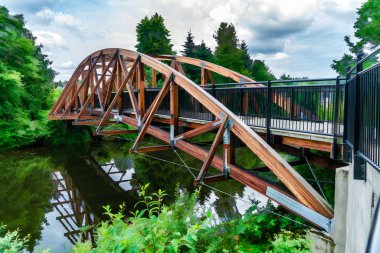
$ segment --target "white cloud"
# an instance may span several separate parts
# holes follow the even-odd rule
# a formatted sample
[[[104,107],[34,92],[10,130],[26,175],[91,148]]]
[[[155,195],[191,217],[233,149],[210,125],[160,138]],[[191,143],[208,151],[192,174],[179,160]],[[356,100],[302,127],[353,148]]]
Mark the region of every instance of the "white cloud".
[[[66,61],[68,62],[63,62],[63,63],[59,65],[59,69],[62,70],[71,70],[75,68],[77,66],[71,61]]]
[[[76,63],[81,61],[92,52],[102,48],[113,47],[120,47],[134,50],[136,42],[136,25],[145,16],[149,16],[157,12],[164,17],[166,26],[170,32],[174,49],[179,53],[185,40],[187,33],[191,28],[197,44],[203,39],[207,45],[213,49],[216,45],[212,35],[217,29],[221,21],[231,22],[235,25],[239,39],[246,41],[252,55],[258,58],[264,59],[275,75],[280,75],[284,72],[293,76],[331,76],[335,75],[330,66],[332,60],[341,56],[347,49],[343,39],[344,35],[353,35],[353,24],[356,18],[356,10],[364,0],[285,0],[281,1],[275,0],[188,0],[184,1],[174,0],[156,0],[136,1],[114,0],[96,0],[90,3],[83,1],[44,0],[44,4],[33,5],[30,0],[20,0],[16,1],[6,0],[9,6],[13,6],[12,14],[29,10],[29,12],[24,12],[28,27],[47,48],[53,54],[49,56],[59,68],[62,64],[70,61]],[[69,79],[71,72],[62,70],[59,79]],[[63,46],[71,50],[61,50]]]
[[[47,52],[55,51],[59,48],[66,48],[66,43],[62,36],[58,33],[50,31],[40,30],[32,32],[37,37],[36,42],[39,44],[43,44],[44,47],[51,50]]]
[[[80,30],[82,26],[81,22],[73,16],[69,14],[66,14],[62,12],[55,12],[48,8],[43,8],[43,9],[36,13],[36,16],[43,21],[46,22],[52,23],[56,25],[72,29]]]
[[[255,55],[255,59],[266,60],[280,60],[284,59],[289,58],[289,55],[285,53],[281,52],[277,52],[279,53],[269,54],[263,54],[259,53]]]

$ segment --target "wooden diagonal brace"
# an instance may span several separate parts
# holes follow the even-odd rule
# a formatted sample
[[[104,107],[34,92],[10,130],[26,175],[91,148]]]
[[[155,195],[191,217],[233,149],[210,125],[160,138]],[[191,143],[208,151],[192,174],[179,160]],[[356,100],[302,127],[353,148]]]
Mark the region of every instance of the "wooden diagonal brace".
[[[229,118],[225,115],[220,126],[218,131],[213,142],[209,151],[206,159],[203,164],[199,174],[195,180],[194,179],[194,183],[197,187],[202,182],[206,174],[209,169],[210,165],[217,150],[217,147],[221,140],[223,136],[223,134],[225,130],[225,126],[228,119]]]
[[[212,122],[211,122],[201,126],[188,131],[175,137],[175,140],[192,138],[201,134],[206,133],[218,128],[219,126],[222,122],[221,120],[217,120]]]
[[[171,75],[166,78],[162,88],[151,106],[151,109],[148,116],[146,120],[143,124],[139,134],[136,139],[132,149],[134,153],[138,147],[139,143],[144,136],[156,112],[159,106],[167,93],[169,89],[169,84],[172,80],[172,75]]]
[[[90,74],[93,70],[100,58],[101,57],[103,57],[103,52],[101,52],[98,56],[95,61],[91,66],[86,76],[78,90],[75,93],[73,97],[74,98],[71,98],[67,108],[65,110],[63,114],[62,115],[63,118],[64,116],[70,108],[75,99],[84,86],[84,84],[88,81]]]
[[[128,74],[119,88],[114,98],[111,102],[108,108],[101,121],[96,130],[98,132],[99,132],[104,123],[108,118],[109,115],[116,103],[118,98],[121,94],[132,74],[132,69],[134,69],[140,60],[140,57],[137,57],[136,60],[135,60],[131,70]]]
[[[169,145],[159,145],[157,146],[142,147],[135,149],[137,150],[130,149],[130,152],[133,153],[142,153],[153,152],[157,152],[161,151],[170,150],[171,148],[171,146]]]
[[[106,71],[103,72],[100,78],[97,82],[93,90],[92,90],[90,95],[87,99],[82,107],[82,109],[79,113],[76,119],[75,118],[75,122],[79,122],[78,121],[82,115],[87,109],[87,107],[92,97],[94,96],[95,92],[98,88],[101,82],[102,82],[106,75],[106,72],[110,67],[112,63],[113,62],[114,62],[119,53],[118,54],[118,50],[112,59],[111,59],[106,68]],[[100,97],[99,94],[98,92],[98,97]]]
[[[146,113],[143,118],[142,117],[141,123],[144,124],[150,114],[152,109],[159,98],[159,94],[162,92],[164,85],[168,84],[169,80],[171,83],[172,79],[172,75],[170,75],[166,77],[163,85],[160,91],[160,92],[153,101],[152,103],[146,112]]]

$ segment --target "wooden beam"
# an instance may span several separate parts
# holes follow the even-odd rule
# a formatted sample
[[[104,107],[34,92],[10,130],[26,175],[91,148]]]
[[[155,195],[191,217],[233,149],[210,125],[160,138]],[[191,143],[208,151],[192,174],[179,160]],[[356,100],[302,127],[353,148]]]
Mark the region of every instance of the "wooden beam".
[[[157,85],[157,81],[156,70],[154,69],[152,69],[152,88],[155,88]]]
[[[178,86],[175,82],[171,82],[170,87],[170,124],[171,128],[174,128],[170,131],[173,131],[172,136],[174,139],[174,136],[178,134],[178,130],[179,112],[179,90]]]
[[[137,130],[129,129],[118,129],[116,130],[104,130],[99,132],[95,132],[95,135],[116,135],[125,134],[138,133],[138,131]]]
[[[80,86],[78,90],[75,92],[74,97],[75,98],[77,97],[79,93],[82,89],[83,88],[85,83],[87,83],[89,78],[90,74],[98,61],[103,55],[103,53],[101,52],[96,59],[95,63],[92,64],[89,69],[89,73],[88,73],[83,81]],[[64,115],[65,115],[72,105],[72,103],[75,101],[72,99],[71,98],[67,108],[65,110],[63,114]]]
[[[201,169],[200,172],[197,177],[194,181],[194,184],[197,186],[202,182],[206,174],[209,169],[210,165],[215,154],[218,146],[223,136],[223,134],[225,130],[225,126],[228,119],[228,118],[229,117],[225,116],[221,124],[217,133],[211,146],[206,159],[203,164]]]
[[[262,177],[261,179],[258,175],[252,176],[248,171],[241,168],[235,165],[231,164],[231,170],[229,175],[233,178],[242,183],[248,186],[262,194],[265,195],[267,187],[269,186],[278,191],[293,199],[296,199],[289,192],[285,191],[277,186],[270,183]],[[185,152],[201,161],[206,161],[207,156],[209,152],[206,150],[194,144],[192,144],[181,139],[175,142],[175,147]],[[147,133],[155,137],[164,142],[169,143],[170,140],[169,133],[157,127],[150,125],[148,128]],[[212,158],[211,166],[222,172],[223,168],[223,160],[220,156],[216,155]],[[121,116],[122,122],[129,125],[137,126],[137,120],[133,118],[126,116]]]
[[[156,152],[169,150],[171,149],[170,145],[160,145],[156,146],[144,147],[137,148],[134,152],[131,148],[130,152],[133,153],[139,153]]]
[[[215,175],[209,176],[204,178],[203,182],[204,184],[208,184],[218,182],[227,180],[231,179],[231,177],[221,174],[217,175]]]
[[[82,107],[82,110],[79,112],[77,118],[76,116],[76,121],[78,121],[81,117],[87,110],[87,107],[89,103],[91,98],[93,98],[96,90],[97,90],[101,83],[105,78],[106,72],[110,67],[112,63],[116,58],[118,54],[118,51],[117,51],[114,56],[107,65],[107,66],[105,70],[102,74],[100,78],[95,85],[93,90],[92,90],[90,95]],[[98,92],[98,96],[99,98],[99,94]]]
[[[330,143],[312,140],[301,139],[290,137],[283,136],[281,139],[281,143],[286,145],[293,146],[301,147],[306,148],[323,151],[330,152],[331,152],[332,144]]]
[[[186,132],[175,137],[175,139],[186,139],[194,137],[204,133],[206,133],[218,128],[221,123],[221,120],[218,120],[211,122],[199,127],[193,129]]]
[[[139,144],[141,140],[144,136],[159,106],[167,93],[169,89],[169,84],[172,80],[172,75],[170,75],[170,76],[166,78],[165,82],[162,88],[151,106],[152,109],[150,111],[148,116],[146,120],[143,124],[138,136],[137,137],[132,148],[133,152],[137,149]]]
[[[144,64],[141,62],[139,62],[137,70],[137,83],[139,91],[138,96],[139,97],[138,102],[140,114],[141,117],[143,117],[145,113],[145,89],[144,70]]]
[[[201,70],[201,86],[205,86],[207,82],[207,76],[205,74],[205,69],[202,65]]]
[[[96,131],[99,132],[104,123],[108,118],[110,114],[111,110],[112,110],[116,103],[118,98],[122,93],[122,92],[131,76],[132,72],[130,71],[119,88],[114,98],[111,102],[109,106],[97,128]],[[132,67],[132,69],[136,68],[137,65],[140,60],[140,57],[137,57]]]

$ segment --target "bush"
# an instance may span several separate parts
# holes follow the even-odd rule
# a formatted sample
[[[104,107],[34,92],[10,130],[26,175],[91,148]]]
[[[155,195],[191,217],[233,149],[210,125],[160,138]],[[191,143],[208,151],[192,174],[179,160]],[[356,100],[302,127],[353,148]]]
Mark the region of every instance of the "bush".
[[[190,195],[186,193],[178,195],[174,204],[167,206],[162,206],[162,200],[166,194],[161,190],[149,196],[146,190],[149,184],[141,187],[140,194],[143,200],[135,205],[144,207],[133,212],[131,218],[126,218],[123,214],[123,205],[120,212],[113,214],[109,207],[105,207],[106,213],[111,219],[100,224],[96,231],[97,235],[96,246],[92,248],[90,242],[79,243],[72,251],[77,253],[88,252],[271,252],[275,253],[282,252],[310,252],[310,247],[306,239],[302,225],[291,223],[288,219],[272,215],[262,209],[258,208],[258,202],[254,203],[251,209],[240,219],[235,219],[216,225],[212,225],[213,218],[211,212],[202,212],[195,207],[199,192]],[[275,209],[269,202],[265,208]]]

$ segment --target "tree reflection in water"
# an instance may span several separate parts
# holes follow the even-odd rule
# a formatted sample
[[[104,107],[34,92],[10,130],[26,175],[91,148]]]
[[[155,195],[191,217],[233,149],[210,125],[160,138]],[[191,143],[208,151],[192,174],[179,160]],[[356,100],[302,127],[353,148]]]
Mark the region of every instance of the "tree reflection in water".
[[[0,208],[0,221],[7,225],[9,229],[14,230],[20,228],[22,235],[31,234],[29,250],[35,249],[37,243],[41,240],[42,230],[49,226],[46,214],[53,212],[54,216],[61,226],[61,234],[67,238],[71,243],[86,239],[94,242],[94,237],[92,229],[98,222],[105,219],[103,206],[110,205],[114,211],[119,211],[120,205],[125,204],[125,215],[130,214],[139,199],[138,192],[140,186],[150,182],[149,191],[155,192],[159,189],[165,190],[168,194],[165,200],[165,205],[174,202],[176,188],[181,192],[191,192],[195,190],[192,177],[185,167],[181,166],[181,160],[171,151],[154,153],[148,155],[176,163],[169,163],[138,154],[128,154],[131,143],[122,142],[118,143],[102,142],[100,146],[92,146],[88,152],[80,153],[79,148],[74,152],[67,150],[34,150],[1,155],[0,166],[0,200],[2,204]],[[236,200],[217,191],[213,192],[210,188],[203,187],[200,195],[199,204],[211,209],[215,216],[222,220],[232,218],[240,215]],[[232,195],[239,197],[243,197],[245,193],[245,186],[233,180],[213,184],[213,186],[222,189]],[[187,165],[194,168],[201,168],[201,162],[194,158],[183,153],[179,153]],[[40,245],[47,248],[52,245]]]

